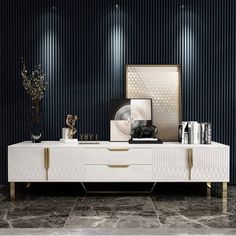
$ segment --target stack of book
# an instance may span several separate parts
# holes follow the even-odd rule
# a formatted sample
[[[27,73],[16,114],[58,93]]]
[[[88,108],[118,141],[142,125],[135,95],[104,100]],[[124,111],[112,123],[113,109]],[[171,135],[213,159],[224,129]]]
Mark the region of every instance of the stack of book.
[[[210,144],[211,142],[211,123],[200,123],[196,121],[183,121],[179,126],[179,142],[181,142],[183,144]]]

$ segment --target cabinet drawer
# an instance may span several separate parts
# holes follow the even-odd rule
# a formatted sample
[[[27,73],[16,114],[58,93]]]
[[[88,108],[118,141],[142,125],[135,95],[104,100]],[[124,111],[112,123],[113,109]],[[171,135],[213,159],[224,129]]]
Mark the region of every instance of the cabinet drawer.
[[[159,148],[154,149],[153,171],[153,177],[155,181],[162,182],[182,182],[189,181],[188,157],[188,149],[186,148],[177,148],[173,147],[175,148]]]
[[[49,181],[59,181],[63,182],[63,181],[67,182],[79,181],[83,181],[84,177],[84,166],[83,151],[81,148],[73,147],[59,147],[61,148],[55,147],[57,148],[54,147],[50,148],[50,165],[48,173],[49,173]]]
[[[36,147],[25,148],[9,147],[8,150],[8,181],[11,182],[42,182],[46,181],[46,174],[44,166],[44,149],[39,147],[35,148]]]
[[[86,181],[91,181],[95,182],[104,181],[123,181],[127,182],[134,181],[150,181],[152,178],[152,165],[126,165],[121,166],[117,165],[86,165]]]
[[[85,152],[85,164],[121,164],[119,163],[126,164],[152,164],[152,149],[150,148],[139,149],[137,148],[133,149],[119,148],[110,148],[112,149],[106,148],[102,148],[100,149],[86,149]]]
[[[201,147],[203,148],[199,148],[193,149],[193,159],[192,180],[194,181],[201,182],[199,181],[218,182],[228,182],[229,180],[229,148],[227,147],[213,147],[207,148]]]

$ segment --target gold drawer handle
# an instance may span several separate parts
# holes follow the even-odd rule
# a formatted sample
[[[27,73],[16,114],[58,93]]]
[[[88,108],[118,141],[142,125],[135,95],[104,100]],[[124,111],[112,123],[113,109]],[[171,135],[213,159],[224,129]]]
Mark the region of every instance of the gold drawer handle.
[[[107,166],[110,168],[127,168],[130,166],[128,165],[116,165],[108,164]]]
[[[46,180],[48,180],[48,171],[50,163],[50,155],[49,148],[44,148],[44,166],[46,173]]]
[[[106,148],[110,151],[127,151],[130,149],[128,148]]]
[[[188,161],[189,175],[189,180],[191,180],[191,172],[193,165],[193,152],[192,148],[189,148],[188,151]]]

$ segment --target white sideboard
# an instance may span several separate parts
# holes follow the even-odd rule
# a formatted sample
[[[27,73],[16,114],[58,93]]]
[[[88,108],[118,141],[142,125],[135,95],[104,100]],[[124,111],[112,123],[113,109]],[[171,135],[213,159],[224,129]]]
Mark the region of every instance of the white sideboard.
[[[8,147],[8,180],[11,185],[11,197],[15,198],[15,182],[117,182],[217,182],[221,182],[225,183],[229,182],[229,146],[214,142],[210,145],[188,145],[171,142],[162,144],[130,144],[126,143],[102,142],[98,144],[65,144],[54,141],[47,141],[36,144],[30,142],[24,142],[12,145]]]

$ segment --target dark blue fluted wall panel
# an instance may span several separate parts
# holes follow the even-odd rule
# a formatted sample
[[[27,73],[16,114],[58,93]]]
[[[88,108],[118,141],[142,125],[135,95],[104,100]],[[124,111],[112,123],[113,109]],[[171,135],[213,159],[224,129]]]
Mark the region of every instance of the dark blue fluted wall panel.
[[[48,76],[49,88],[45,95],[44,103],[45,121],[45,130],[44,139],[51,140],[56,140],[60,139],[61,128],[64,124],[65,115],[71,113],[79,115],[79,132],[97,132],[102,140],[109,139],[109,124],[108,105],[110,98],[122,98],[124,94],[124,64],[182,64],[183,72],[182,85],[183,107],[183,116],[185,120],[211,121],[213,125],[213,139],[231,146],[231,183],[236,184],[236,139],[235,111],[236,47],[235,39],[236,29],[236,4],[234,0],[119,0],[0,0],[0,34],[0,72],[1,98],[0,102],[1,110],[0,117],[1,121],[0,150],[0,175],[2,184],[7,182],[7,145],[29,139],[29,120],[30,100],[23,89],[20,76],[20,57],[22,56],[27,60],[28,68],[32,69],[35,64],[41,64]]]

